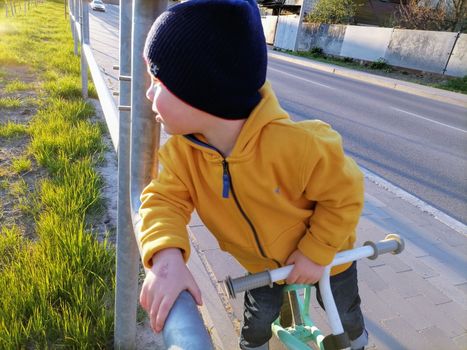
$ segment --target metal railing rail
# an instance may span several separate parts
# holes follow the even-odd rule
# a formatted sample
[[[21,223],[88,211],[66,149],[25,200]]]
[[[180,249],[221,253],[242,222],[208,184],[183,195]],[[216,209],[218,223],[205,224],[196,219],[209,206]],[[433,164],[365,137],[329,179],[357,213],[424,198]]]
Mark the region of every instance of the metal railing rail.
[[[80,44],[81,56],[81,67],[82,95],[86,98],[88,93],[87,72],[89,67],[93,80],[102,108],[112,141],[115,150],[117,150],[119,142],[119,136],[118,129],[119,119],[115,102],[109,90],[106,85],[104,78],[94,57],[91,49],[89,36],[89,27],[88,4],[86,0],[69,0],[69,7],[70,11],[69,15],[74,42],[75,54],[78,55],[78,44]]]
[[[145,87],[150,83],[142,56],[144,40],[154,20],[167,6],[167,0],[146,0],[120,1],[120,8],[119,92],[120,100],[118,109],[101,73],[92,51],[89,38],[89,13],[87,0],[68,0],[70,24],[74,42],[74,53],[78,55],[78,42],[81,50],[82,95],[86,98],[88,94],[88,79],[87,72],[89,68],[98,95],[113,144],[118,156],[117,263],[116,282],[114,344],[117,349],[134,349],[136,340],[136,315],[138,295],[139,248],[135,239],[139,233],[140,222],[139,211],[141,191],[157,173],[158,168],[157,153],[160,142],[160,133],[159,124],[154,123],[150,103],[145,97]],[[212,343],[192,296],[186,291],[179,296],[166,321],[163,333],[166,348],[205,350],[213,349]],[[130,79],[135,76],[139,79]]]

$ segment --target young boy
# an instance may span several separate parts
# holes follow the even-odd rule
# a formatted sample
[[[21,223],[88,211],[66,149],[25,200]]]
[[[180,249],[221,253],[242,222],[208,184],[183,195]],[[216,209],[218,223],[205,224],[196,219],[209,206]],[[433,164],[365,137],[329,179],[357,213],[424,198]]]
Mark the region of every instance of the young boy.
[[[258,8],[255,0],[191,0],[172,7],[157,18],[147,38],[144,54],[152,81],[146,96],[152,101],[156,118],[172,136],[159,152],[162,171],[143,191],[140,211],[142,222],[140,238],[144,265],[149,269],[140,296],[141,305],[149,313],[153,330],[160,332],[171,307],[181,291],[188,290],[201,305],[201,293],[185,263],[189,259],[190,247],[186,227],[195,208],[206,226],[217,239],[221,248],[234,256],[249,272],[254,273],[290,264],[296,264],[286,283],[316,283],[337,252],[353,248],[355,230],[363,205],[363,178],[355,162],[344,155],[340,136],[328,125],[318,120],[294,123],[280,106],[270,84],[266,81],[267,51]],[[282,284],[274,284],[273,288],[260,288],[246,292],[244,320],[240,342],[241,349],[267,349],[271,333],[271,324],[278,315],[282,301]],[[333,292],[344,327],[350,338],[353,349],[363,348],[368,342],[360,306],[355,263],[333,268],[331,282]]]

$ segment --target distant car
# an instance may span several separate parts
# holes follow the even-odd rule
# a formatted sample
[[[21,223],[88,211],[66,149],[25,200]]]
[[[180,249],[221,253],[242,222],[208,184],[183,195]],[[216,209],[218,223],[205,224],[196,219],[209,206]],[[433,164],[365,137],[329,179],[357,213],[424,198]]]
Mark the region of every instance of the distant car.
[[[91,0],[90,6],[93,10],[98,11],[106,12],[106,8],[104,4],[101,0],[93,0],[92,2]]]

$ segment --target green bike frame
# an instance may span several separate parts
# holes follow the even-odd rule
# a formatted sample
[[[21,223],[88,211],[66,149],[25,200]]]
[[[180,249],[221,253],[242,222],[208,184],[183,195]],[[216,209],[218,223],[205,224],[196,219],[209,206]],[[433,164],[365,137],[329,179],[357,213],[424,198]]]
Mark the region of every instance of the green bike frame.
[[[296,291],[304,290],[304,298],[298,297],[297,298],[298,305],[297,306],[298,310],[292,310],[292,312],[298,312],[301,318],[299,324],[295,323],[285,328],[281,324],[280,317],[275,320],[272,325],[272,331],[288,349],[299,350],[309,350],[313,348],[306,344],[311,341],[315,343],[320,350],[324,350],[323,341],[324,337],[319,329],[315,325],[312,320],[309,313],[311,290],[312,286],[308,285],[293,284],[295,285],[289,285],[284,288],[284,293],[291,291]]]

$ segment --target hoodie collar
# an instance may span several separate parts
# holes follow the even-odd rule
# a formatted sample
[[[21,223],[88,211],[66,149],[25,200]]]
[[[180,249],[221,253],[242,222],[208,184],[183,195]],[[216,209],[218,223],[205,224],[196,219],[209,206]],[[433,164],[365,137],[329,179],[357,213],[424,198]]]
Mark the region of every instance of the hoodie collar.
[[[257,105],[250,114],[241,131],[231,153],[227,158],[230,161],[239,161],[249,157],[254,149],[261,131],[266,125],[274,121],[284,119],[289,119],[288,115],[281,107],[273,90],[269,81],[267,81],[259,91],[262,97],[261,101]],[[203,151],[214,152],[218,153],[214,147],[208,144],[205,138],[202,135],[196,134],[194,135],[185,135],[184,139],[194,147]]]

